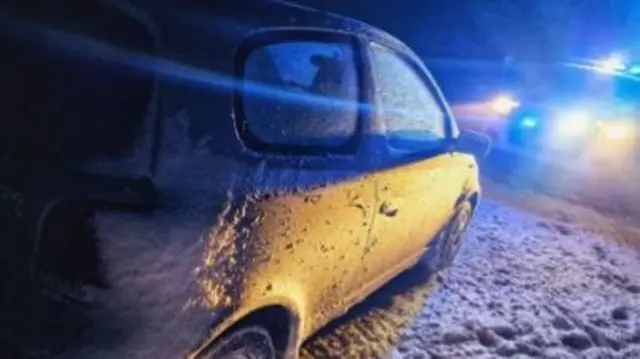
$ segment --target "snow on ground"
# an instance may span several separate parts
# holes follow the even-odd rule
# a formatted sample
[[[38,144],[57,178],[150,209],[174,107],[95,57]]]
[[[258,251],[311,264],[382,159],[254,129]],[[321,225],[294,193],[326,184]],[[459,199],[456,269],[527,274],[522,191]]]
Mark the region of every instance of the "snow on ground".
[[[350,315],[308,342],[303,350],[304,358],[340,357],[345,358],[501,358],[640,358],[640,251],[624,243],[612,240],[592,229],[599,223],[607,223],[605,218],[589,217],[590,223],[568,222],[562,219],[540,217],[491,199],[485,199],[478,211],[467,240],[453,268],[444,276],[428,282],[419,267],[404,274],[360,306]]]
[[[533,191],[529,191],[525,189],[513,189],[485,180],[483,182],[483,191],[490,194],[490,198],[504,204],[521,209],[553,221],[561,227],[565,224],[573,224],[594,235],[600,236],[608,242],[625,243],[631,246],[640,246],[640,227],[634,222],[628,220],[629,217],[638,218],[640,211],[626,211],[620,216],[613,213],[604,213],[583,204],[570,202]]]
[[[488,201],[484,205],[470,234],[470,239],[440,291],[428,299],[421,316],[407,333],[399,348],[407,348],[413,341],[417,349],[427,349],[437,355],[460,357],[486,357],[524,355],[535,357],[572,357],[578,355],[595,358],[615,355],[632,358],[640,358],[640,254],[627,248],[613,245],[571,226],[537,219],[495,202]]]

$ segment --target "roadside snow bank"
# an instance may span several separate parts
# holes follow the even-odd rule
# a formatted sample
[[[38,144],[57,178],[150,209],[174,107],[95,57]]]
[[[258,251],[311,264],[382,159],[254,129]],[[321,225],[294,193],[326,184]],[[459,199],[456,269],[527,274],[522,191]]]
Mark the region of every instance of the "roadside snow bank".
[[[630,221],[610,213],[604,214],[596,210],[577,203],[569,202],[530,190],[518,189],[512,189],[498,185],[485,178],[482,182],[484,196],[499,201],[504,204],[513,206],[533,213],[551,221],[552,224],[558,227],[564,227],[568,224],[578,226],[585,231],[607,238],[608,243],[612,241],[623,244],[627,244],[640,247],[640,225],[635,221]]]

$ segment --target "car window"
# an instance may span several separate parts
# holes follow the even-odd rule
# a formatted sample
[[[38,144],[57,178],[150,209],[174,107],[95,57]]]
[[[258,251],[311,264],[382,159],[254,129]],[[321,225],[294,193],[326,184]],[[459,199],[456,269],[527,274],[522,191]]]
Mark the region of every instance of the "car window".
[[[403,58],[388,50],[374,45],[373,50],[377,98],[377,112],[385,125],[387,138],[393,148],[410,151],[414,150],[419,151],[439,146],[445,137],[445,115],[436,98],[422,78]]]
[[[358,79],[353,48],[350,44],[313,41],[288,42],[272,43],[253,49],[244,62],[243,97],[242,106],[246,128],[261,142],[272,145],[298,146],[319,146],[328,147],[339,146],[350,140],[356,132],[358,117],[358,100],[359,96]]]

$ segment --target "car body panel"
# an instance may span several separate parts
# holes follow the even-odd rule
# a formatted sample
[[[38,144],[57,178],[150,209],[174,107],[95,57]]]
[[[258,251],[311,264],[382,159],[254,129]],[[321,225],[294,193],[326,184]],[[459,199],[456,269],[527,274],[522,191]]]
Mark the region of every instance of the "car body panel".
[[[289,309],[296,320],[295,341],[291,343],[291,352],[295,352],[302,342],[329,321],[345,312],[396,275],[416,263],[431,238],[453,215],[459,197],[479,193],[479,184],[473,175],[477,173],[474,157],[467,155],[453,153],[407,165],[405,170],[389,169],[358,176],[340,183],[261,197],[245,197],[241,194],[230,202],[221,222],[211,230],[217,246],[207,254],[202,273],[210,273],[208,266],[215,269],[217,280],[212,282],[209,277],[201,285],[212,309],[223,307],[228,303],[235,303],[232,315],[215,327],[226,328],[245,315],[266,306],[279,305]],[[417,199],[415,204],[401,205],[399,213],[418,213],[407,220],[394,221],[394,217],[385,217],[378,212],[385,198],[384,192],[397,193],[423,182],[427,183],[411,197]],[[243,260],[221,251],[221,247],[233,252],[253,254]],[[438,212],[428,212],[416,210],[423,204],[431,208],[439,208]],[[407,230],[411,222],[415,228]],[[227,265],[221,265],[220,261],[227,261]],[[236,248],[231,250],[224,243]]]
[[[443,154],[434,157],[376,172],[372,174],[376,184],[377,205],[373,228],[363,258],[363,267],[358,280],[363,283],[374,281],[380,274],[393,269],[389,267],[389,263],[399,263],[410,258],[418,258],[430,241],[445,224],[453,212],[455,204],[468,177],[469,169],[458,156],[450,154]]]
[[[345,300],[358,288],[356,276],[361,267],[361,261],[373,215],[373,184],[368,178],[358,177],[352,180],[290,195],[276,196],[258,203],[259,223],[252,235],[263,239],[266,259],[255,266],[256,275],[246,275],[245,292],[241,300],[250,306],[257,298],[267,296],[286,297],[297,304],[302,320],[301,333],[304,338],[342,312],[347,304]]]

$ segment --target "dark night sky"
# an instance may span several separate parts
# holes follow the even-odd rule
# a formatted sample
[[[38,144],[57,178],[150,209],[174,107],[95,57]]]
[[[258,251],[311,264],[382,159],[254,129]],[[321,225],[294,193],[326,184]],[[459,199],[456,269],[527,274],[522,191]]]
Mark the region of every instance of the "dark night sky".
[[[420,54],[425,56],[498,59],[507,56],[534,61],[600,55],[622,48],[631,51],[631,45],[624,41],[623,30],[625,21],[631,7],[640,7],[637,0],[392,0],[343,1],[339,0],[296,0],[297,2],[355,17],[383,28],[404,40]],[[630,26],[626,32],[638,33]],[[637,37],[627,34],[627,39]],[[640,25],[636,25],[635,29],[640,29]]]

